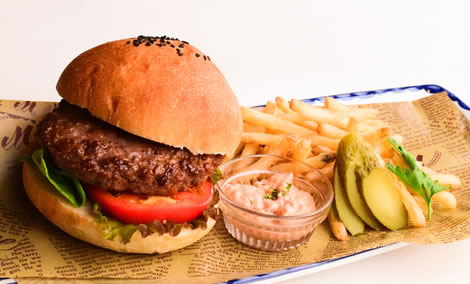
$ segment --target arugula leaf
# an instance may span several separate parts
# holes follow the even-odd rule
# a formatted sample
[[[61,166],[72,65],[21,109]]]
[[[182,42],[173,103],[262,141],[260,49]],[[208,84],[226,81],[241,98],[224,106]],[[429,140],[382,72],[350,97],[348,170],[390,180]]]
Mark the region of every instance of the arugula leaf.
[[[386,164],[386,167],[401,179],[405,183],[423,197],[426,202],[428,209],[428,220],[431,216],[431,206],[432,196],[437,193],[444,190],[451,188],[449,187],[440,185],[435,181],[434,181],[422,171],[417,166],[415,158],[393,139],[389,137],[387,139],[398,152],[399,152],[410,169],[406,168],[402,169],[400,166],[396,166],[396,167],[389,163]]]
[[[132,236],[137,230],[139,226],[132,224],[123,224],[116,220],[105,216],[102,214],[100,206],[96,202],[93,205],[93,212],[96,216],[94,221],[96,224],[100,224],[104,225],[103,231],[104,235],[108,240],[112,240],[116,237],[119,237],[120,242],[124,244],[129,243]]]
[[[86,199],[85,192],[83,188],[78,179],[74,177],[70,174],[66,172],[62,171],[55,167],[52,161],[48,158],[47,151],[42,148],[35,151],[32,155],[32,160],[41,172],[58,191],[60,193],[69,201],[76,207],[80,207],[84,204]]]

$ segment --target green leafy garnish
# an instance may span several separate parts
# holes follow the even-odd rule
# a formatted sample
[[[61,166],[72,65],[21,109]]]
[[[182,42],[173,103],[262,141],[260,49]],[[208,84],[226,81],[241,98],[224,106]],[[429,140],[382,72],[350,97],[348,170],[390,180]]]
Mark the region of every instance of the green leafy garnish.
[[[85,192],[81,184],[78,179],[72,176],[72,175],[57,168],[49,158],[45,149],[42,148],[35,151],[32,155],[32,160],[37,167],[40,171],[57,190],[61,194],[76,207],[80,207],[84,204],[86,199]]]
[[[266,199],[276,200],[278,199],[279,191],[276,189],[274,189],[272,188],[269,194],[268,192],[264,197]]]
[[[440,185],[435,181],[434,181],[421,170],[419,168],[416,163],[415,157],[408,152],[392,138],[386,138],[401,155],[406,163],[410,169],[406,168],[402,169],[400,166],[396,166],[396,167],[389,163],[386,164],[386,167],[402,180],[406,184],[423,197],[426,202],[428,209],[428,219],[430,219],[431,213],[431,200],[433,195],[439,192],[451,188],[444,186]]]
[[[123,224],[116,220],[103,215],[100,207],[97,203],[93,203],[93,212],[96,216],[94,222],[97,224],[104,225],[103,233],[105,237],[109,240],[113,240],[115,237],[119,237],[120,242],[124,244],[129,243],[132,236],[136,231],[138,229],[138,225],[128,224]]]
[[[214,186],[219,180],[223,179],[223,175],[221,170],[218,167],[215,172],[210,176],[210,178]]]

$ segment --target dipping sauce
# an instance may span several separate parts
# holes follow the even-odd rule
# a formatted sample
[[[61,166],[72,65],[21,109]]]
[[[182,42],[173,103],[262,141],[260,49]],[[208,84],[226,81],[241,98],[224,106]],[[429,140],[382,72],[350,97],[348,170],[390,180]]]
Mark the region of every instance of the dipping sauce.
[[[279,216],[294,216],[309,213],[315,211],[315,201],[310,193],[300,190],[293,185],[293,173],[282,173],[280,174],[275,174],[266,179],[256,181],[251,184],[230,184],[226,185],[224,192],[234,202],[244,207],[259,212]]]

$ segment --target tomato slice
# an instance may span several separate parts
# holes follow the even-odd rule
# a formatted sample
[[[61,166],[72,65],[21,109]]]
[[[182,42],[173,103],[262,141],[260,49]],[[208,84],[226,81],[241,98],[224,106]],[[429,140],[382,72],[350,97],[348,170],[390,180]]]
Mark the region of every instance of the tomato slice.
[[[129,224],[147,224],[157,220],[162,221],[166,220],[178,223],[188,222],[191,221],[201,214],[204,209],[208,207],[213,197],[213,184],[208,180],[203,183],[199,188],[184,192],[179,192],[172,196],[167,197],[161,196],[150,196],[126,193],[115,196],[107,191],[89,185],[86,187],[89,198],[100,205],[104,213],[108,216],[112,217],[121,222]]]

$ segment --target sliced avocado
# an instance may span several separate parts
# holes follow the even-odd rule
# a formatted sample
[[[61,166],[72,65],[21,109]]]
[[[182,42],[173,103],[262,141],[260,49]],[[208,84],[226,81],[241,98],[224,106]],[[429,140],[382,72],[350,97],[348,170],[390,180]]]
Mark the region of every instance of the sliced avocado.
[[[339,145],[336,158],[338,171],[343,186],[347,194],[347,197],[353,209],[360,218],[371,227],[377,230],[383,227],[371,211],[365,202],[362,195],[362,179],[368,175],[373,168],[380,167],[380,165],[371,146],[359,136],[354,134],[349,134],[344,136]]]
[[[351,206],[348,199],[340,178],[337,167],[335,165],[334,174],[335,205],[338,212],[339,218],[344,224],[347,230],[354,236],[363,233],[364,229],[364,223]]]
[[[371,170],[368,176],[364,177],[362,182],[363,194],[365,200],[375,217],[384,225],[391,230],[397,230],[406,227],[407,225],[408,218],[406,209],[401,200],[396,190],[394,182],[384,168],[376,168]]]

